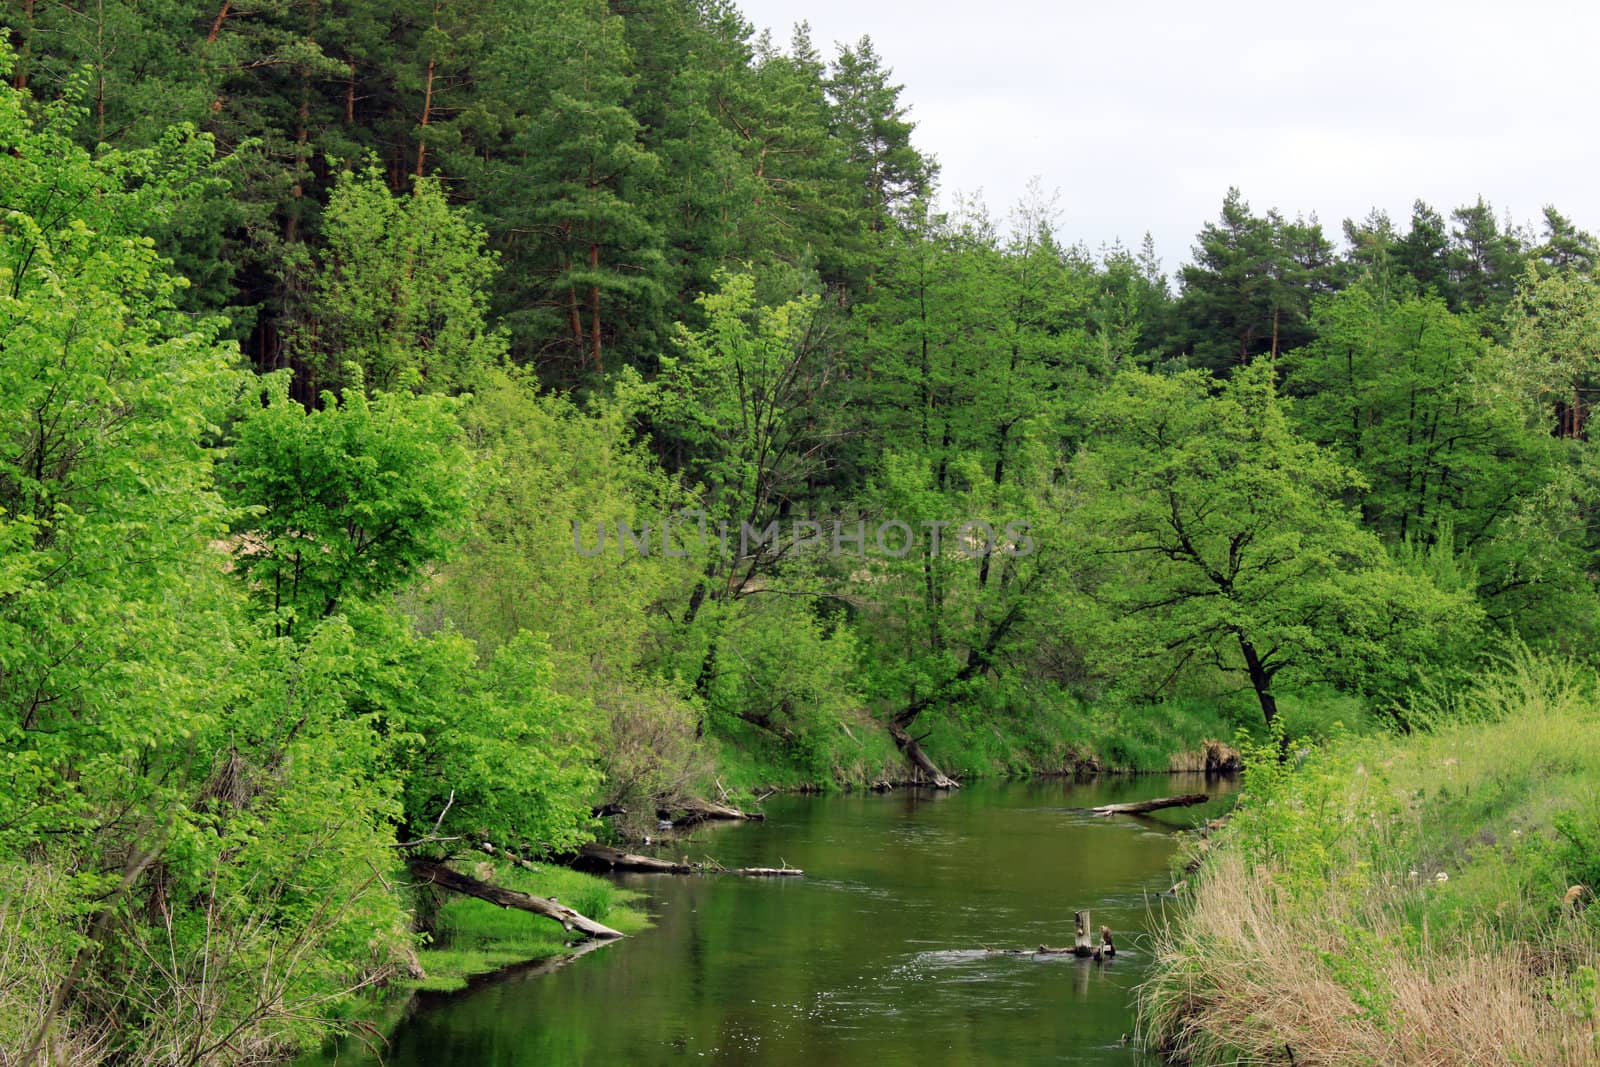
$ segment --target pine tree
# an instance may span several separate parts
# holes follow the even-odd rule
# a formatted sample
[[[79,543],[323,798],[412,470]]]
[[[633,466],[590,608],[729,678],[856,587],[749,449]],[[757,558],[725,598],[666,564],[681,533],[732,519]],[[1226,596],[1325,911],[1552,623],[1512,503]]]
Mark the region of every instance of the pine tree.
[[[1433,291],[1455,307],[1455,286],[1450,274],[1448,256],[1450,244],[1445,221],[1433,208],[1418,199],[1414,204],[1408,231],[1395,247],[1394,258],[1397,269],[1415,282],[1419,292]]]
[[[1238,188],[1229,188],[1217,222],[1205,224],[1192,251],[1194,262],[1181,268],[1182,294],[1177,308],[1183,331],[1181,340],[1197,365],[1219,369],[1247,362],[1270,346],[1277,287],[1273,226],[1270,219],[1253,215]]]
[[[1489,204],[1480,197],[1474,204],[1458,208],[1451,215],[1456,224],[1451,235],[1451,247],[1447,257],[1454,286],[1455,308],[1486,312],[1491,319],[1497,318],[1512,298],[1526,260],[1520,235],[1513,229],[1502,230]]]
[[[1183,293],[1177,311],[1184,331],[1182,337],[1196,364],[1218,370],[1244,363],[1261,354],[1273,356],[1308,339],[1307,325],[1312,298],[1338,287],[1338,272],[1332,249],[1316,219],[1287,221],[1274,210],[1263,217],[1254,215],[1237,188],[1230,188],[1217,223],[1206,223],[1193,250],[1195,262],[1182,268]]]
[[[1558,271],[1573,271],[1584,274],[1592,273],[1600,256],[1600,244],[1593,235],[1581,230],[1551,204],[1543,209],[1545,232],[1543,241],[1533,251],[1532,255],[1542,263]]]
[[[505,238],[506,274],[519,287],[503,295],[518,356],[546,361],[559,354],[569,365],[558,375],[568,380],[606,373],[606,347],[624,333],[621,324],[632,315],[651,319],[661,301],[664,265],[661,228],[641,201],[644,187],[658,175],[661,161],[640,143],[641,126],[628,107],[634,81],[622,19],[610,13],[601,0],[573,4],[554,0],[524,0],[508,12],[508,23],[488,64],[493,96],[515,106],[517,118],[503,155],[484,177],[483,207]]]
[[[844,142],[869,229],[882,232],[896,212],[914,200],[929,195],[938,167],[913,146],[910,139],[916,125],[909,119],[909,108],[899,100],[904,87],[890,82],[893,73],[883,62],[869,37],[864,36],[852,46],[841,46],[828,78],[828,89],[834,105],[834,134]]]

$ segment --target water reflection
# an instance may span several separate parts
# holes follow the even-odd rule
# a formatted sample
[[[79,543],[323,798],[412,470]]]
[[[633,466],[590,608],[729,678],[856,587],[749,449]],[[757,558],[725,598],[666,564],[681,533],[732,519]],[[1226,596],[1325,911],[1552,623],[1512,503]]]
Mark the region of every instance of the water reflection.
[[[950,796],[907,791],[828,798],[772,797],[766,823],[719,827],[668,847],[667,854],[713,855],[726,866],[800,866],[809,876],[783,880],[631,875],[621,880],[648,893],[654,928],[547,974],[528,969],[457,995],[427,998],[395,1035],[384,1061],[403,1067],[701,1063],[784,1065],[1135,1064],[1140,1058],[1122,1039],[1131,1031],[1130,992],[1145,974],[1144,933],[1158,894],[1170,884],[1171,826],[1190,824],[1216,812],[1218,803],[1141,818],[1093,816],[1087,807],[1207,788],[1215,794],[1232,786],[1185,776],[973,784]],[[1082,907],[1117,932],[1119,956],[1108,964],[1055,956],[990,954],[985,949],[1071,944],[1073,912]]]

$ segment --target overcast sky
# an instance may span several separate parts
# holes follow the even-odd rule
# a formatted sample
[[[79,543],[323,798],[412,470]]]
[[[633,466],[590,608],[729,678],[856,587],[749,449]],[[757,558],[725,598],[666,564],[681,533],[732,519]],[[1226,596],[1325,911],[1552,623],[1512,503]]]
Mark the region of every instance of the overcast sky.
[[[1134,248],[1148,229],[1168,270],[1186,258],[1201,223],[1215,216],[1228,186],[1237,184],[1258,214],[1274,206],[1288,215],[1315,213],[1336,240],[1342,219],[1383,207],[1403,230],[1414,199],[1423,198],[1443,213],[1483,195],[1499,213],[1530,224],[1550,202],[1586,229],[1600,228],[1600,91],[1600,4],[1543,0],[1302,4],[1253,0],[1057,3],[1017,0],[737,0],[748,19],[786,45],[793,22],[808,20],[818,48],[831,58],[835,43],[869,35],[905,90],[920,147],[939,158],[943,193],[981,191],[995,216],[1003,218],[1034,175],[1059,196],[1061,234],[1094,247],[1117,238]]]

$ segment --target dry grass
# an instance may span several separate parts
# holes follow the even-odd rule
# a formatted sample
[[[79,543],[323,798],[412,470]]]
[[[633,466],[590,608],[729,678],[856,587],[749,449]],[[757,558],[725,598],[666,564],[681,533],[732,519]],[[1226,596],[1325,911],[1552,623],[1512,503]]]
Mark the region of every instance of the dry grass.
[[[1294,771],[1272,768],[1246,781],[1245,801],[1157,935],[1155,975],[1140,992],[1145,1040],[1181,1061],[1206,1064],[1393,1065],[1549,1065],[1555,1067],[1600,1064],[1600,906],[1585,912],[1562,903],[1572,881],[1595,881],[1600,862],[1591,846],[1600,830],[1600,715],[1592,680],[1564,666],[1519,656],[1467,694],[1430,704],[1433,732],[1407,739],[1372,739],[1335,746]]]
[[[1336,1065],[1426,1065],[1430,1067],[1481,1067],[1485,1065],[1572,1067],[1600,1062],[1594,1021],[1557,1006],[1520,947],[1491,940],[1440,943],[1431,937],[1409,945],[1405,928],[1391,917],[1368,915],[1360,928],[1372,937],[1355,946],[1339,933],[1341,922],[1286,901],[1271,881],[1250,870],[1237,852],[1226,852],[1212,864],[1180,921],[1158,934],[1157,981],[1144,989],[1141,1010],[1149,1040],[1174,1058],[1194,1063]]]

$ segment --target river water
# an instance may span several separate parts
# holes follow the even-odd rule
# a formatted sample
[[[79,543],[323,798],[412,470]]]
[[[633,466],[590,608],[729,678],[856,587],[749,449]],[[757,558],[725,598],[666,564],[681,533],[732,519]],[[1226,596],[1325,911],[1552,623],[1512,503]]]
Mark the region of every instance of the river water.
[[[558,969],[535,968],[507,973],[457,994],[425,996],[394,1034],[383,1061],[396,1067],[549,1067],[699,1063],[770,1065],[900,1065],[1145,1064],[1132,1045],[1132,993],[1149,966],[1147,930],[1159,913],[1176,842],[1169,829],[1217,812],[1220,801],[1143,818],[1093,816],[1086,807],[1182,792],[1228,790],[1232,784],[1190,776],[978,782],[947,795],[916,790],[822,798],[772,797],[764,823],[712,825],[672,846],[674,856],[713,857],[725,866],[799,866],[805,878],[759,879],[725,876],[622,876],[619,881],[642,892],[655,925],[640,934],[597,949]],[[1108,964],[1059,956],[993,956],[982,949],[1071,945],[1074,911],[1083,908],[1115,932],[1119,954]],[[350,1065],[364,1059],[347,1052],[337,1062]]]

